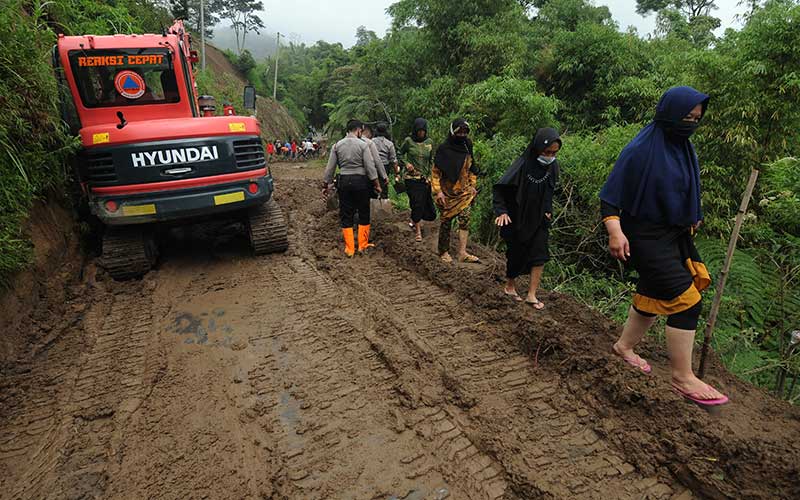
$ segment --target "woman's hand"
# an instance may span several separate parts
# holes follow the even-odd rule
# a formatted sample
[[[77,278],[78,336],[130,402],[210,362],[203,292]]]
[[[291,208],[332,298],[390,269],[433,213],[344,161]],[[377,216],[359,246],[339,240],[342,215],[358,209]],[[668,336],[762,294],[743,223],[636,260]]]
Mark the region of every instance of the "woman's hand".
[[[415,169],[412,163],[406,163],[406,169],[408,173],[413,175],[415,173]]]
[[[501,215],[495,219],[495,224],[500,227],[511,224],[511,220],[508,214],[503,214]]]
[[[436,196],[436,200],[437,204],[441,205],[445,205],[444,204],[446,200],[445,194],[443,192],[439,192]]]
[[[477,189],[474,187],[470,187],[469,190],[469,194],[472,196],[477,196]]]
[[[544,214],[547,220],[550,221],[552,218],[552,213],[546,213]]]
[[[609,250],[612,256],[618,260],[627,261],[627,259],[630,255],[630,247],[628,239],[620,228],[620,230],[609,233]]]

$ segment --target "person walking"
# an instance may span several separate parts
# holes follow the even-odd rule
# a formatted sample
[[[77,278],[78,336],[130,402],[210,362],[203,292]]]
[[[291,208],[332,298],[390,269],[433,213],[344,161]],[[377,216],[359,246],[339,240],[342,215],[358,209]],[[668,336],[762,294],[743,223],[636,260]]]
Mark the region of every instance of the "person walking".
[[[377,170],[367,144],[360,139],[362,124],[356,120],[350,120],[347,125],[347,135],[332,147],[323,178],[325,192],[329,192],[333,186],[334,174],[338,165],[340,173],[337,188],[339,199],[340,221],[345,247],[345,254],[351,258],[356,252],[354,226],[357,214],[358,220],[358,251],[363,252],[373,245],[369,244],[370,228],[370,200],[373,189],[380,193],[380,187]]]
[[[433,143],[427,134],[427,120],[418,117],[413,124],[411,136],[405,138],[398,153],[404,168],[402,172],[405,183],[411,210],[411,225],[415,232],[415,241],[422,242],[422,221],[433,221],[437,218],[433,201],[430,180],[433,155]]]
[[[268,142],[267,145],[267,151],[268,161],[271,162],[273,161],[275,154],[275,144],[272,142]]]
[[[477,168],[474,163],[472,143],[468,136],[470,131],[469,124],[463,119],[457,119],[451,124],[447,140],[437,148],[432,166],[431,187],[440,215],[441,224],[439,232],[438,251],[441,260],[450,264],[453,260],[449,253],[451,228],[453,220],[457,220],[459,232],[459,243],[457,256],[458,262],[476,263],[480,262],[478,257],[467,252],[471,206],[477,193]]]
[[[666,315],[666,339],[673,388],[683,396],[702,405],[717,405],[727,403],[728,397],[696,377],[692,369],[692,354],[697,324],[702,308],[701,292],[711,284],[711,278],[693,243],[693,236],[702,221],[699,162],[690,138],[700,124],[710,101],[708,96],[690,87],[674,87],[665,92],[657,105],[654,121],[648,125],[624,148],[600,193],[603,221],[609,235],[609,250],[612,256],[630,264],[640,276],[624,328],[612,350],[628,364],[645,373],[650,373],[651,366],[633,351],[659,315]]]
[[[388,124],[384,122],[377,123],[375,137],[372,139],[377,149],[381,165],[382,164],[387,175],[387,180],[386,184],[382,186],[382,198],[387,199],[389,194],[388,185],[388,176],[391,175],[397,176],[400,172],[398,163],[396,150],[388,130]]]
[[[388,184],[388,176],[376,145],[372,139],[373,136],[371,127],[363,123],[361,139],[367,143],[371,155],[375,164],[376,169],[378,173],[379,180],[381,187],[381,193],[385,189]],[[377,197],[381,197],[379,193]]]
[[[493,187],[493,203],[496,225],[501,228],[500,233],[506,243],[507,266],[504,293],[517,301],[523,301],[517,291],[515,282],[516,278],[524,274],[530,274],[529,290],[524,301],[539,310],[544,309],[544,303],[537,299],[537,293],[545,263],[549,260],[549,230],[552,219],[552,202],[560,171],[556,156],[563,143],[557,131],[552,128],[543,128],[538,130],[535,136],[521,156],[515,160],[498,182]]]

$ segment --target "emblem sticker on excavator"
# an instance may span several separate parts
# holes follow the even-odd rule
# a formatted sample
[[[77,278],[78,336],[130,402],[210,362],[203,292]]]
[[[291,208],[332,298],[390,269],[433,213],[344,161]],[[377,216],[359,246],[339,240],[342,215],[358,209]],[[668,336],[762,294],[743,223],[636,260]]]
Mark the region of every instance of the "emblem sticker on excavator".
[[[119,94],[128,99],[137,99],[143,96],[146,89],[145,82],[142,76],[135,72],[130,70],[122,70],[115,76],[114,83],[116,89]]]

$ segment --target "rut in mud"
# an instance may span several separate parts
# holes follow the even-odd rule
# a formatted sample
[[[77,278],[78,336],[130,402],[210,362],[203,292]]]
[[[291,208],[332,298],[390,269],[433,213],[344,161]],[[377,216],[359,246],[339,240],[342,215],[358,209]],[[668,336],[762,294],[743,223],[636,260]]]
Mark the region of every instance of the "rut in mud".
[[[445,266],[433,255],[434,233],[421,244],[412,242],[402,214],[381,213],[374,225],[378,248],[369,256],[345,260],[339,247],[336,215],[325,210],[316,188],[320,171],[287,164],[276,168],[278,199],[290,219],[290,250],[286,254],[251,258],[238,228],[192,228],[171,236],[162,265],[141,281],[118,284],[92,272],[71,290],[68,314],[53,319],[52,332],[37,344],[30,362],[5,372],[0,383],[0,498],[301,498],[416,499],[611,498],[800,498],[800,412],[713,368],[714,381],[727,389],[733,401],[716,420],[672,394],[667,383],[663,349],[653,345],[647,354],[655,367],[651,377],[636,373],[605,352],[618,327],[566,297],[546,293],[547,310],[539,313],[509,302],[498,293],[503,262],[489,250],[475,248],[485,264]]]

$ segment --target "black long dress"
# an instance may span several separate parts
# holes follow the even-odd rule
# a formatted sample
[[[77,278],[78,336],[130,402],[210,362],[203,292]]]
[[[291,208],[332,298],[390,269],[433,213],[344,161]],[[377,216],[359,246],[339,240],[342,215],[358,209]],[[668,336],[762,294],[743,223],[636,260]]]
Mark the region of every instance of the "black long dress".
[[[544,265],[550,259],[549,250],[549,233],[550,223],[545,214],[552,213],[552,203],[554,191],[559,178],[559,167],[556,160],[549,165],[542,165],[536,158],[550,143],[561,140],[553,129],[542,129],[523,155],[515,161],[493,188],[493,203],[495,215],[508,214],[512,222],[501,229],[500,233],[507,245],[507,265],[506,276],[512,279],[531,272],[532,268]]]

